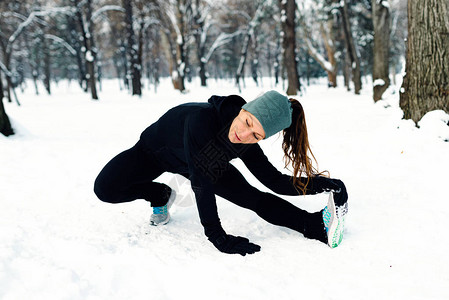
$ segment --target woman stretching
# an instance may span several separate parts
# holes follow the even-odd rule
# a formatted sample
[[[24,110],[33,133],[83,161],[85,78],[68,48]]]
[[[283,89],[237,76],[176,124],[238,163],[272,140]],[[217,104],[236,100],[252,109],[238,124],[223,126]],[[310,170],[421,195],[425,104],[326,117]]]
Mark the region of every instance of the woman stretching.
[[[304,113],[300,103],[275,91],[270,91],[248,103],[239,96],[212,96],[207,103],[189,103],[180,105],[169,110],[156,122],[143,131],[137,144],[113,158],[102,170],[96,179],[94,190],[100,200],[111,203],[120,203],[143,199],[151,203],[153,210],[149,223],[156,226],[166,224],[170,218],[169,210],[176,197],[176,192],[166,185],[152,181],[165,172],[177,173],[189,179],[194,192],[201,222],[206,236],[218,250],[225,253],[246,255],[260,251],[260,247],[245,238],[227,234],[221,225],[217,210],[215,194],[239,206],[252,210],[269,223],[286,227],[301,233],[307,238],[319,240],[333,248],[339,245],[343,237],[344,219],[347,212],[347,191],[342,181],[321,176],[312,165],[313,156],[310,150]],[[260,182],[277,194],[290,195],[310,195],[326,192],[330,194],[327,206],[319,212],[309,213],[270,193],[263,192],[250,185],[229,160],[239,157]],[[293,176],[282,174],[270,163],[257,143],[283,130],[283,148],[287,164],[292,163]]]

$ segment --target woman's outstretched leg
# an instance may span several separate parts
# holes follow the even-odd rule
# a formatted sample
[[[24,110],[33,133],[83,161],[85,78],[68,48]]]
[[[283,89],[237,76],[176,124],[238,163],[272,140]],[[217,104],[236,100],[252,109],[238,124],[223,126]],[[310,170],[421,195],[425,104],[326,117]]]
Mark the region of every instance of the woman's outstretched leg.
[[[106,164],[99,174],[95,181],[94,192],[100,200],[111,203],[120,203],[132,201],[138,199],[144,199],[151,202],[151,206],[156,207],[165,205],[170,195],[171,190],[166,184],[157,183],[152,181],[164,172],[156,162],[154,158],[144,152],[139,141],[135,146],[119,154]]]
[[[214,184],[215,193],[239,206],[249,209],[255,212],[263,219],[272,224],[289,228],[302,233],[305,237],[318,240],[327,243],[327,236],[324,225],[322,216],[322,212],[310,213],[295,206],[287,201],[272,194],[263,192],[255,188],[248,183],[240,172],[233,166]]]

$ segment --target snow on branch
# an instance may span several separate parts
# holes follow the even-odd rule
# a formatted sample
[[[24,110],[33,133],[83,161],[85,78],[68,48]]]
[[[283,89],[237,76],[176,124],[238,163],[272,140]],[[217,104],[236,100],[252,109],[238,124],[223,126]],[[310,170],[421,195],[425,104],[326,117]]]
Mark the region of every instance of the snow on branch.
[[[208,62],[214,51],[220,47],[232,41],[233,38],[243,33],[243,31],[242,30],[238,30],[235,32],[230,34],[226,33],[221,33],[214,42],[210,48],[209,51],[205,57],[203,58],[205,63]]]
[[[143,29],[145,32],[150,26],[155,25],[161,25],[161,23],[159,19],[153,18],[151,18],[147,19],[146,17]]]
[[[4,72],[7,77],[12,77],[12,74],[4,64],[0,61],[0,69]]]
[[[92,21],[99,17],[102,13],[110,11],[114,11],[125,12],[125,9],[120,6],[114,5],[106,5],[97,10],[93,13],[91,19]]]
[[[171,23],[172,26],[175,32],[177,37],[176,41],[178,45],[181,45],[182,43],[182,36],[181,31],[179,27],[180,25],[179,26],[174,10],[173,12],[173,7],[168,7],[167,11],[166,9],[166,14]]]
[[[30,25],[34,20],[36,17],[45,16],[53,14],[57,14],[59,13],[71,15],[73,14],[73,8],[69,6],[67,7],[58,7],[43,11],[34,11],[30,13],[30,14],[26,20],[19,25],[17,29],[10,37],[8,41],[7,52],[10,52],[12,45],[17,39],[26,27]]]
[[[326,71],[330,72],[334,72],[334,68],[333,68],[331,63],[329,62],[319,53],[318,52],[312,44],[309,38],[305,38],[307,48],[309,53],[325,70]]]
[[[27,20],[26,19],[26,17],[21,14],[20,14],[16,12],[3,12],[1,13],[0,14],[0,15],[2,18],[15,17],[22,20],[23,21]]]
[[[71,54],[75,56],[76,54],[76,50],[72,47],[65,41],[61,38],[58,37],[54,35],[49,34],[45,34],[44,37],[48,39],[52,39],[54,41],[59,43],[65,47],[67,49],[68,49]]]
[[[27,19],[27,17],[23,15],[16,12],[8,12],[10,11],[6,12],[0,13],[0,16],[4,18],[13,17],[14,17],[23,21],[26,21]],[[37,18],[36,21],[38,23],[47,27],[48,23],[44,21]]]

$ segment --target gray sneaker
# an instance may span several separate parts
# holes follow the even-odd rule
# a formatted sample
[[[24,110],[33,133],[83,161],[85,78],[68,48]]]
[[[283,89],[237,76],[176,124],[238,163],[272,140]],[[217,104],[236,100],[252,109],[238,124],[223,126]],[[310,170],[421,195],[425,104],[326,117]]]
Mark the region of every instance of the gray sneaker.
[[[331,248],[335,248],[342,242],[343,236],[344,231],[345,217],[348,211],[348,206],[347,202],[342,206],[336,206],[334,200],[332,191],[329,195],[328,205],[324,209],[322,213],[323,220],[325,227],[326,232],[328,236],[328,244]]]
[[[176,193],[174,189],[172,189],[169,199],[166,205],[159,207],[153,207],[153,213],[150,218],[150,224],[154,226],[164,225],[168,223],[170,219],[169,209],[170,209],[176,197]]]

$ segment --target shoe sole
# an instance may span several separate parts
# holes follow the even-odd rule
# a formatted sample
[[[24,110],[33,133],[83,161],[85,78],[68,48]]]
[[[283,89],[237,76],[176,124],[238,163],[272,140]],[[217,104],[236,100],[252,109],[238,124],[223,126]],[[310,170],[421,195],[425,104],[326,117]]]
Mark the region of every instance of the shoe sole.
[[[332,218],[330,226],[328,230],[328,244],[330,248],[336,248],[341,242],[343,238],[344,225],[345,221],[345,216],[348,210],[347,207],[347,203],[342,207],[337,209],[333,197],[332,191],[329,196],[328,207],[332,212]]]
[[[162,222],[158,223],[156,223],[152,221],[150,221],[150,225],[155,226],[159,226],[166,225],[170,220],[170,216],[168,213],[167,219]]]

